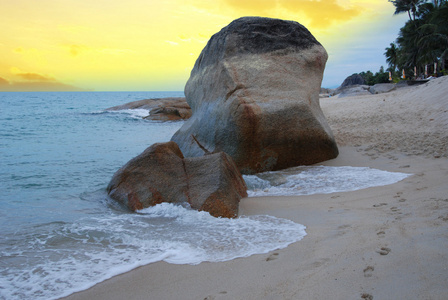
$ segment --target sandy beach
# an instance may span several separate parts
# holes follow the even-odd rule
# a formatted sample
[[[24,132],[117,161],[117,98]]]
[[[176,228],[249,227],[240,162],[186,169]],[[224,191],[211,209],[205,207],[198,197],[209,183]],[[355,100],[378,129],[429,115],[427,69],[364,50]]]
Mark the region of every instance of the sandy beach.
[[[333,131],[340,150],[340,157],[320,164],[332,166],[360,166],[395,172],[409,173],[411,176],[395,184],[350,192],[292,197],[264,197],[244,198],[240,204],[240,215],[265,214],[288,219],[306,226],[308,235],[302,240],[281,250],[220,263],[202,263],[198,265],[177,265],[160,262],[145,266],[103,282],[85,291],[71,295],[64,299],[208,299],[447,299],[448,289],[448,76],[429,81],[425,85],[405,87],[388,93],[355,97],[321,99],[321,106]]]

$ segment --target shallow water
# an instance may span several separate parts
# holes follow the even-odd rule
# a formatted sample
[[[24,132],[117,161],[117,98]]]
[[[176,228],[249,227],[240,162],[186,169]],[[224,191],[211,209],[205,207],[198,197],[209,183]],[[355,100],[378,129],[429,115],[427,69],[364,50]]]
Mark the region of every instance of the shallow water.
[[[182,122],[163,123],[141,119],[148,112],[140,110],[128,110],[106,113],[105,108],[133,101],[148,98],[183,96],[181,92],[81,92],[76,93],[0,93],[0,221],[2,232],[0,239],[0,299],[53,299],[85,289],[110,277],[149,263],[163,260],[178,264],[197,264],[204,261],[223,261],[278,249],[300,240],[306,235],[304,226],[290,221],[269,216],[243,216],[234,220],[214,218],[207,213],[194,211],[186,207],[163,204],[131,214],[107,198],[105,189],[114,172],[130,159],[154,143],[168,141],[174,132],[181,126]],[[246,178],[252,190],[248,193],[253,195],[273,193],[277,195],[306,190],[310,193],[323,192],[312,183],[320,182],[309,176],[321,177],[324,185],[343,172],[365,174],[370,170],[317,169],[309,168],[306,172],[297,170],[266,174]],[[385,181],[369,177],[372,183],[378,185],[390,184],[393,180]],[[332,183],[333,189],[348,181],[343,179]],[[351,180],[349,186],[361,186],[359,182]],[[307,181],[306,188],[296,185]],[[301,173],[303,178],[293,178]]]

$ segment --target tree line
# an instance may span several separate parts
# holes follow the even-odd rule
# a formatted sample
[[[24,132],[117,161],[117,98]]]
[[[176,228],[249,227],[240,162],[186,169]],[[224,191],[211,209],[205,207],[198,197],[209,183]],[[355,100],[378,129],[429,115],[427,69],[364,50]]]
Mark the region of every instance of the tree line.
[[[447,74],[448,54],[448,0],[387,0],[395,6],[395,14],[407,13],[409,19],[400,30],[397,39],[386,48],[384,55],[389,66],[388,71],[390,70],[395,78],[402,76],[403,70],[407,77],[418,77]]]

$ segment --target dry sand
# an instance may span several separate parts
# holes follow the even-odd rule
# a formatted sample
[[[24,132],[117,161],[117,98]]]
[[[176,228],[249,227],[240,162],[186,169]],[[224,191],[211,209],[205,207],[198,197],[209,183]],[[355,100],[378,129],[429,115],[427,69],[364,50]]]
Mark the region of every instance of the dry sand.
[[[346,166],[366,166],[382,170],[412,173],[412,176],[396,184],[350,192],[294,197],[268,197],[243,199],[240,208],[241,215],[266,214],[289,219],[307,226],[307,235],[303,240],[278,251],[220,263],[202,263],[198,265],[175,265],[162,262],[152,264],[113,278],[86,291],[71,295],[69,299],[305,299],[448,299],[448,102],[448,77],[442,77],[422,86],[405,88],[385,94],[337,99],[321,99],[321,105],[340,146],[340,156],[321,165]]]

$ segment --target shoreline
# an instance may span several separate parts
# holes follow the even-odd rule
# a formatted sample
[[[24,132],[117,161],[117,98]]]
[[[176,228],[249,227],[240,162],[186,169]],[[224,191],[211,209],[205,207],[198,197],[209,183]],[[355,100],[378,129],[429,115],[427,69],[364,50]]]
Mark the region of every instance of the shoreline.
[[[159,262],[144,266],[102,282],[87,290],[73,294],[63,299],[150,299],[319,299],[327,298],[346,299],[361,299],[362,295],[371,295],[376,299],[422,299],[443,299],[448,291],[448,249],[447,229],[448,225],[448,202],[443,175],[448,172],[448,162],[440,164],[439,160],[404,156],[396,160],[385,158],[372,159],[360,153],[353,147],[342,147],[340,157],[322,164],[335,166],[348,165],[369,167],[414,174],[400,182],[390,185],[349,192],[303,196],[259,197],[245,198],[240,205],[241,215],[267,214],[305,224],[307,235],[302,240],[282,249],[265,254],[259,254],[224,262],[205,262],[198,265],[177,265]]]
[[[300,299],[444,299],[448,293],[448,192],[446,181],[448,177],[447,142],[448,130],[447,104],[444,97],[448,92],[448,79],[444,78],[425,85],[391,93],[340,99],[321,99],[321,106],[338,142],[340,153],[337,158],[317,165],[367,167],[393,172],[412,173],[413,175],[395,184],[348,192],[302,196],[256,197],[243,199],[240,204],[240,215],[266,214],[291,220],[306,226],[307,237],[283,249],[224,262],[205,262],[198,265],[176,265],[160,262],[144,266],[102,282],[87,290],[73,294],[64,299]]]

